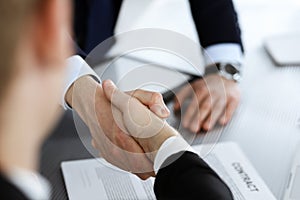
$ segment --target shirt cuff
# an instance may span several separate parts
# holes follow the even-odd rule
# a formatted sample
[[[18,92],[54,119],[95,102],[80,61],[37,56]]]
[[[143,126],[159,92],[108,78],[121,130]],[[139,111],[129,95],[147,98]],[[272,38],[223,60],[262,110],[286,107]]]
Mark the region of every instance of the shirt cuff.
[[[18,168],[13,168],[12,173],[7,176],[8,180],[14,185],[29,199],[35,200],[39,200],[44,199],[42,200],[50,199],[50,185],[48,181],[43,177],[40,174],[22,169]]]
[[[62,96],[61,103],[60,103],[65,110],[70,109],[71,109],[68,105],[65,100],[65,96],[68,90],[75,81],[84,76],[89,75],[93,77],[94,79],[100,83],[102,81],[101,80],[97,74],[95,72],[80,56],[76,55],[77,56],[73,56],[67,59],[67,74],[66,79],[64,85],[63,92]]]
[[[182,137],[183,136],[177,135],[179,136],[173,136],[167,139],[161,146],[158,151],[156,156],[154,160],[154,169],[156,175],[164,162],[168,158],[172,155],[178,153],[182,151],[189,151],[198,154]]]
[[[207,65],[208,65],[220,62],[231,63],[242,64],[243,60],[243,54],[240,45],[235,43],[224,43],[222,44],[217,44],[209,46],[206,49],[205,47],[204,58]]]

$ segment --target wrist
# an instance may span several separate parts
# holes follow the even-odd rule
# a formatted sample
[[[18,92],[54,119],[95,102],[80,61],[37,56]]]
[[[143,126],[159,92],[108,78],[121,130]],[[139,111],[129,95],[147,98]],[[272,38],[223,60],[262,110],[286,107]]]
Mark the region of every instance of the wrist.
[[[177,135],[178,134],[176,130],[175,130],[170,126],[166,123],[165,124],[161,131],[157,134],[156,135],[149,138],[137,138],[135,139],[140,145],[143,149],[146,154],[151,161],[154,162],[157,152],[165,141],[169,138]]]
[[[96,124],[98,124],[98,118],[108,113],[101,114],[103,115],[98,116],[99,112],[105,112],[106,110],[105,108],[107,100],[102,87],[99,83],[89,76],[84,76],[76,81],[72,86],[68,92],[67,97],[67,102],[71,105],[73,109],[79,116],[88,127],[91,128]]]
[[[92,68],[87,64],[85,60],[83,60],[80,56],[76,55],[67,59],[67,74],[64,87],[63,88],[63,96],[61,104],[66,111],[71,106],[67,105],[67,102],[72,103],[72,99],[69,99],[73,97],[72,92],[72,85],[80,79],[87,76],[92,77],[94,78],[96,82],[101,82],[100,78],[98,76]],[[68,92],[69,94],[67,95]]]
[[[68,90],[66,94],[65,99],[68,105],[72,107],[74,109],[78,108],[78,106],[83,104],[90,100],[91,101],[93,100],[95,96],[95,92],[99,86],[102,89],[100,84],[94,80],[91,76],[87,75],[88,76],[84,76],[75,81]]]
[[[221,62],[218,63],[209,65],[205,68],[205,76],[214,75],[212,74],[218,75],[226,79],[227,80],[231,80],[237,83],[240,82],[241,78],[241,64],[239,63]]]

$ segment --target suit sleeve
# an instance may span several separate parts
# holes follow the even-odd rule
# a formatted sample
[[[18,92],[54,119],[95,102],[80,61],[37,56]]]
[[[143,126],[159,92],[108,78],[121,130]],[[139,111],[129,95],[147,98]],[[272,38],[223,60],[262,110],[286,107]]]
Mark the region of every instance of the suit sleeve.
[[[164,163],[162,168],[158,171],[155,182],[154,188],[155,194],[158,200],[179,199],[199,199],[220,200],[218,199],[227,200],[232,200],[233,198],[232,194],[228,187],[212,169],[196,154],[191,152],[180,152],[173,155],[167,159]]]
[[[201,44],[204,48],[215,44],[226,43],[236,43],[240,45],[243,51],[240,28],[239,26],[237,14],[234,8],[232,0],[190,0],[191,11],[198,33]]]
[[[0,174],[0,186],[1,190],[0,195],[0,199],[6,199],[23,200],[28,200],[28,198],[16,187],[8,181],[5,177]]]

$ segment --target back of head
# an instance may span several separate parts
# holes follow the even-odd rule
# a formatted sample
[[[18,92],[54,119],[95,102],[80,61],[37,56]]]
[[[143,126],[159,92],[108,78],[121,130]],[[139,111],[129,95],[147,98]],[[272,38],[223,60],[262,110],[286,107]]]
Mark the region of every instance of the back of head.
[[[68,39],[67,34],[70,29],[70,23],[71,9],[70,0],[0,0],[0,170],[10,169],[10,166],[16,166],[20,168],[36,169],[37,165],[37,151],[43,140],[56,121],[60,113],[58,107],[61,96],[64,77],[65,61],[66,57],[70,54],[71,47]]]
[[[0,20],[0,77],[0,97],[2,96],[6,89],[12,77],[13,73],[15,69],[14,63],[15,59],[15,52],[19,41],[22,36],[22,32],[26,27],[26,22],[31,13],[36,9],[43,0],[0,0],[0,11],[1,15]]]

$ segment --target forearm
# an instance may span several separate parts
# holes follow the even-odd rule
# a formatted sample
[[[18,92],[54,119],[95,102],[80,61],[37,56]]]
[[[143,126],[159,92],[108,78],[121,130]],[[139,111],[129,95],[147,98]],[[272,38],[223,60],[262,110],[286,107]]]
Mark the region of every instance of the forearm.
[[[82,103],[86,101],[91,99],[86,97],[85,95],[89,95],[88,97],[93,94],[93,93],[98,86],[102,87],[93,79],[93,78],[88,75],[87,75],[80,78],[73,83],[67,92],[65,98],[66,101],[69,105],[70,106],[75,109],[74,106],[76,106],[76,102],[77,103]],[[74,99],[74,103],[73,101]]]
[[[225,200],[232,200],[233,197],[229,188],[213,170],[196,154],[189,152],[180,152],[171,156],[166,160],[156,176],[155,184],[154,188],[157,199],[209,199],[216,200],[220,199]]]
[[[92,78],[92,77],[88,75],[82,77],[75,81],[66,94],[66,98],[65,99],[68,105],[74,109],[85,123],[88,125],[89,124],[91,119],[94,119],[97,120],[95,106],[99,104],[100,104],[99,99],[104,98],[105,98],[105,94],[103,92],[101,85]],[[93,114],[94,118],[91,117]]]
[[[211,45],[223,43],[238,43],[242,48],[241,33],[239,26],[237,14],[234,8],[232,0],[217,0],[213,1],[209,0],[201,0],[203,1],[195,0],[190,0],[191,9],[192,13],[202,46],[205,48]]]

